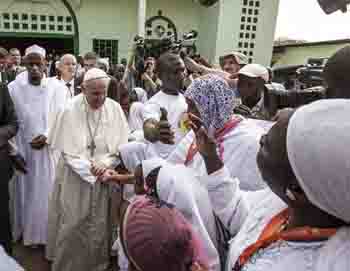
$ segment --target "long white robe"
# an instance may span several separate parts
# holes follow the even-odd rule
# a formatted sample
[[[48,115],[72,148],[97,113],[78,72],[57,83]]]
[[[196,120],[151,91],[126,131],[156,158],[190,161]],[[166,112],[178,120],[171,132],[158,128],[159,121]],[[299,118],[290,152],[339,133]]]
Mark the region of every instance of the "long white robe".
[[[265,188],[266,186],[260,174],[256,161],[256,157],[260,146],[259,143],[261,136],[265,134],[266,130],[256,125],[256,123],[252,120],[247,119],[242,121],[232,130],[223,137],[222,148],[223,146],[223,161],[230,173],[232,178],[238,178],[240,181],[240,189],[247,191],[255,191]],[[170,154],[167,160],[168,162],[176,164],[184,164],[190,147],[195,138],[193,131],[190,131],[185,137],[177,146],[175,150]],[[203,160],[199,152],[198,152],[187,166],[195,170],[198,176],[206,176],[206,168]]]
[[[42,135],[47,135],[49,126],[55,119],[58,112],[63,109],[66,101],[64,91],[60,85],[52,83],[46,78],[43,79],[40,86],[34,86],[28,83],[28,73],[23,71],[9,86],[10,94],[13,100],[20,124],[20,128],[15,140],[18,149],[27,162],[28,174],[16,177],[11,187],[11,199],[13,206],[13,224],[14,239],[17,240],[22,236],[25,245],[40,244],[46,244],[47,240],[48,206],[48,199],[53,187],[55,172],[55,158],[48,145],[40,150],[36,150],[32,149],[29,143],[37,136]]]
[[[50,203],[49,226],[49,240],[47,248],[47,258],[54,261],[53,266],[53,271],[80,271],[91,270],[98,271],[107,269],[109,261],[111,242],[110,188],[108,184],[96,183],[96,179],[90,173],[91,159],[108,167],[114,168],[119,145],[127,142],[129,133],[126,119],[120,105],[107,98],[102,110],[102,119],[95,138],[96,150],[92,158],[87,147],[91,142],[86,118],[88,109],[93,120],[89,123],[94,131],[97,125],[99,117],[99,112],[91,112],[82,93],[74,98],[59,117],[57,122],[50,132],[49,141],[52,147],[64,152],[57,169],[57,174],[54,191]]]

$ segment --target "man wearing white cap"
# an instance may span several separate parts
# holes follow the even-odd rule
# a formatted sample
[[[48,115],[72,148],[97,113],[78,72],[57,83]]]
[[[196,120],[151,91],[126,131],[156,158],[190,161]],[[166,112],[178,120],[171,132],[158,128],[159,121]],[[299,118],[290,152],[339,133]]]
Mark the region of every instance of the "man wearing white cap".
[[[244,67],[238,72],[238,91],[243,105],[248,112],[249,117],[260,119],[268,119],[268,114],[264,107],[264,85],[269,82],[269,73],[268,69],[261,65],[257,64],[249,64]]]
[[[48,199],[53,187],[55,172],[55,156],[53,151],[49,147],[46,142],[49,127],[55,119],[57,114],[63,107],[65,103],[65,97],[61,86],[57,84],[52,84],[44,75],[45,66],[44,62],[45,54],[45,49],[35,45],[26,49],[25,61],[27,70],[16,77],[15,81],[11,82],[8,87],[13,100],[20,124],[20,128],[15,140],[20,154],[26,159],[28,172],[26,175],[22,175],[15,179],[12,191],[12,199],[14,203],[14,234],[15,240],[23,239],[24,245],[45,245],[47,241]]]
[[[49,236],[47,250],[47,258],[53,262],[52,271],[66,271],[107,270],[109,261],[111,225],[110,206],[110,185],[99,182],[91,173],[91,168],[115,168],[117,160],[118,145],[127,143],[129,133],[126,118],[119,104],[106,97],[110,78],[103,70],[93,68],[86,72],[82,86],[83,92],[74,98],[59,116],[55,124],[50,131],[48,141],[52,147],[63,152],[57,168],[55,187],[50,201],[49,216]]]

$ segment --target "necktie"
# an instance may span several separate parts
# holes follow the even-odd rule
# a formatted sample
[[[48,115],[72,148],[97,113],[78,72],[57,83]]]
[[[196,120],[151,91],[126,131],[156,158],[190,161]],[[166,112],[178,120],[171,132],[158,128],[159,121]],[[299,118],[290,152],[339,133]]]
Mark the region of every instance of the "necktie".
[[[72,84],[68,82],[67,84],[66,82],[66,85],[70,93],[71,97],[73,96],[72,93],[71,88]]]

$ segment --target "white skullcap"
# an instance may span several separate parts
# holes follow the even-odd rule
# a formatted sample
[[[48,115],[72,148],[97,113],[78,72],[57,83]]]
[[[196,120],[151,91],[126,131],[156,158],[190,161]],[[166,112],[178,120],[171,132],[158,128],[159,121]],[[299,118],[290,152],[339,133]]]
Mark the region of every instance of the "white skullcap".
[[[98,68],[92,68],[85,73],[83,82],[85,83],[86,82],[101,79],[109,79],[109,77],[106,72]]]
[[[40,55],[44,58],[46,57],[46,53],[45,49],[37,45],[35,45],[28,47],[25,51],[25,56],[29,55],[30,54],[35,53]]]
[[[350,120],[349,116],[350,112],[350,100],[340,99],[318,101],[299,109],[292,117],[288,126],[287,139],[287,143],[288,157],[296,177],[308,199],[316,206],[327,213],[332,215],[348,223],[350,222],[350,152],[348,146],[350,146]]]
[[[264,80],[266,84],[269,80],[269,73],[268,69],[263,66],[259,64],[249,64],[245,66],[237,73],[243,75],[244,75],[248,77],[255,78],[260,78]]]
[[[149,159],[142,162],[142,166],[143,174],[144,179],[146,179],[151,172],[155,169],[161,167],[167,163],[164,159],[157,157],[158,158]]]

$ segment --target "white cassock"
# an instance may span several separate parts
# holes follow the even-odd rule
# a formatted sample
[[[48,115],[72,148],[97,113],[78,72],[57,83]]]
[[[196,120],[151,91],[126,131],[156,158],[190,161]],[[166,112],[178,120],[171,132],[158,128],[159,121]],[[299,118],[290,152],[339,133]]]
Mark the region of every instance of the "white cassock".
[[[52,147],[63,152],[58,165],[55,186],[50,202],[49,223],[49,237],[47,249],[47,258],[54,261],[53,266],[53,271],[64,271],[106,270],[109,263],[111,241],[110,188],[108,184],[97,183],[95,177],[90,174],[91,160],[110,168],[115,168],[117,160],[118,145],[127,143],[129,130],[126,118],[119,104],[107,98],[101,109],[92,111],[87,103],[84,94],[77,95],[60,115],[56,124],[50,131],[48,140]],[[91,152],[91,137],[94,138],[95,147],[93,156]]]
[[[46,244],[47,240],[48,206],[48,199],[53,187],[55,172],[55,156],[51,149],[47,146],[40,150],[35,150],[31,148],[30,143],[34,138],[40,135],[47,135],[49,126],[55,121],[57,113],[63,109],[66,102],[64,90],[61,85],[52,83],[46,78],[43,79],[40,86],[35,86],[28,83],[28,72],[24,72],[17,76],[16,80],[9,84],[9,91],[14,103],[20,124],[20,128],[15,140],[18,149],[25,159],[28,167],[28,174],[16,177],[10,188],[14,222],[13,229],[15,241],[23,236],[24,245],[41,244]]]
[[[240,181],[240,188],[245,191],[254,191],[264,189],[266,185],[261,176],[256,161],[256,157],[260,147],[260,139],[262,135],[266,134],[266,130],[256,124],[254,120],[244,119],[232,130],[223,136],[221,144],[221,150],[223,161],[230,173],[232,178],[238,178]],[[195,139],[194,131],[190,131],[186,136],[177,146],[168,158],[167,161],[174,164],[185,164],[189,167],[195,170],[198,176],[207,176],[206,169],[203,158],[198,151],[189,163],[185,162],[191,146]]]
[[[166,159],[170,153],[174,150],[177,143],[179,143],[185,134],[181,131],[180,124],[183,114],[187,112],[187,104],[184,96],[180,93],[177,95],[171,95],[167,94],[162,91],[160,91],[150,99],[145,105],[143,116],[143,120],[154,119],[159,121],[161,116],[160,108],[164,108],[168,113],[168,120],[175,135],[175,145],[170,145],[164,144],[157,142],[153,144],[154,148],[157,152],[161,158]]]

